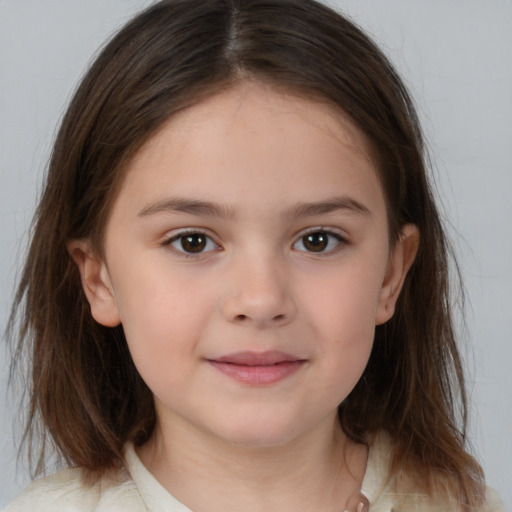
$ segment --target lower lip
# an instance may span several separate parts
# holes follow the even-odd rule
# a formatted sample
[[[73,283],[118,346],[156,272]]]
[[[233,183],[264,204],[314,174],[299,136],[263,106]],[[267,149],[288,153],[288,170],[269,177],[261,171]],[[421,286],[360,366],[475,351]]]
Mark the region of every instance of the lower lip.
[[[299,370],[305,362],[301,360],[293,361],[284,361],[276,364],[268,365],[254,365],[254,366],[214,361],[208,361],[211,365],[222,373],[238,381],[255,386],[260,386],[273,384],[278,382],[293,374]]]

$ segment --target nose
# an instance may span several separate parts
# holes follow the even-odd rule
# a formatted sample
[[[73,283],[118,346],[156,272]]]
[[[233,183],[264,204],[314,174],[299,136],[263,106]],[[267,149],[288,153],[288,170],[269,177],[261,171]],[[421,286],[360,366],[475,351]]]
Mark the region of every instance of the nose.
[[[252,261],[243,261],[234,269],[228,279],[230,283],[228,296],[224,299],[223,314],[226,320],[233,323],[249,325],[259,328],[281,326],[287,324],[296,316],[296,306],[291,294],[289,277],[277,258],[256,259]]]

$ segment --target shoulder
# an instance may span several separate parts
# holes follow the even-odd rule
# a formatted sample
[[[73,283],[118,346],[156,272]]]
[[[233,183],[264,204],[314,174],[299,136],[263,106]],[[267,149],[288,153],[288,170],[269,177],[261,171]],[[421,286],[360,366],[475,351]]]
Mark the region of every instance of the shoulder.
[[[66,510],[66,512],[106,512],[114,511],[125,512],[129,510],[135,512],[147,510],[144,505],[131,478],[125,470],[111,471],[91,485],[86,483],[84,470],[78,468],[74,468],[59,472],[51,476],[37,480],[24,490],[15,500],[11,502],[3,512],[54,512],[58,510]]]
[[[375,503],[371,507],[372,512],[461,512],[461,505],[456,499],[448,497],[440,497],[434,498],[421,493],[398,493],[390,491],[383,493]],[[485,503],[478,510],[478,512],[505,512],[505,509],[496,492],[487,487]]]
[[[497,492],[493,489],[488,487],[486,491],[486,503],[485,512],[505,512],[504,506]]]
[[[391,460],[393,452],[392,444],[388,436],[384,434],[378,434],[370,446],[367,469],[361,490],[369,500],[372,512],[460,512],[460,503],[454,498],[449,496],[434,498],[418,490],[406,474],[400,473],[391,477],[390,472]],[[497,493],[492,488],[487,488],[484,507],[478,512],[506,512]]]

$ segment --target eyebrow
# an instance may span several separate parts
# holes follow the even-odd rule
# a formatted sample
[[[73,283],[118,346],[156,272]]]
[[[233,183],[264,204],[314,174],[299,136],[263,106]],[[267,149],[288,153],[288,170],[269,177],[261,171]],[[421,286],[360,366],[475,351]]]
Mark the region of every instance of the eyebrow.
[[[340,211],[345,211],[349,213],[360,214],[370,217],[372,216],[370,209],[358,201],[347,196],[340,197],[334,197],[323,201],[307,203],[300,203],[289,210],[284,215],[294,217],[304,217],[311,216],[334,213]]]
[[[139,218],[165,212],[174,213],[183,213],[198,216],[211,217],[232,218],[235,213],[233,209],[214,202],[183,198],[169,198],[152,203],[142,209],[138,214]]]
[[[138,214],[139,217],[145,217],[161,213],[181,213],[205,217],[234,218],[236,211],[232,208],[215,202],[184,198],[166,198],[166,199],[152,203],[143,208]],[[367,207],[358,201],[347,196],[335,197],[323,201],[303,203],[299,203],[284,211],[282,216],[286,218],[306,217],[334,213],[340,211],[344,211],[355,214],[360,214],[371,217],[371,212]]]

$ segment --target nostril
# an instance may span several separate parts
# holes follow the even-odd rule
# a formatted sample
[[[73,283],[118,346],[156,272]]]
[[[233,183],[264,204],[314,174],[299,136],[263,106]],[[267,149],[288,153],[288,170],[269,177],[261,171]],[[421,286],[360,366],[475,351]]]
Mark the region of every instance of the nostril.
[[[243,321],[247,319],[246,315],[242,314],[238,314],[240,315],[236,315],[234,319],[236,321]]]
[[[278,315],[274,317],[274,321],[280,321],[284,319],[285,317],[285,315],[283,314],[279,314],[281,315]]]

